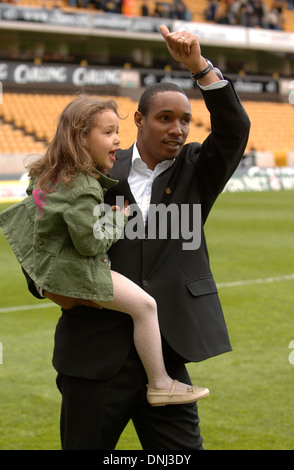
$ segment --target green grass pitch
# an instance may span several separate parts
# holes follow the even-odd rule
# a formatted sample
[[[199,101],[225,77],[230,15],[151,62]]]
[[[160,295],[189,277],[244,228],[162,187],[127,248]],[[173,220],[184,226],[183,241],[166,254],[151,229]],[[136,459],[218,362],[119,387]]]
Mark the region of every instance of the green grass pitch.
[[[196,364],[188,365],[193,382],[210,388],[211,396],[199,402],[200,423],[205,449],[210,450],[292,450],[294,446],[293,421],[294,361],[293,357],[294,323],[293,307],[294,303],[294,193],[290,191],[275,192],[223,194],[215,205],[206,226],[206,231],[212,270],[219,288],[219,293],[231,338],[233,352]],[[17,262],[1,231],[0,235],[1,277],[0,329],[0,450],[60,450],[59,427],[60,396],[55,384],[55,375],[51,362],[54,331],[59,315],[59,308],[46,301],[39,301],[31,296],[27,289]],[[130,422],[122,435],[117,446],[118,450],[134,450],[142,448]],[[0,204],[0,212],[8,205]]]

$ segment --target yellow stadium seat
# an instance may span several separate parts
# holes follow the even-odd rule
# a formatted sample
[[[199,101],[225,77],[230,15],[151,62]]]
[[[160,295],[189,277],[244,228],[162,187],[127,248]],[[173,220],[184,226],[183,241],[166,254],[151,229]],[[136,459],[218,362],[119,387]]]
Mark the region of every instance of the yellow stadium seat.
[[[1,108],[3,124],[0,121],[0,152],[7,152],[7,146],[15,148],[16,143],[23,142],[22,149],[31,153],[32,147],[44,149],[54,136],[59,115],[69,101],[74,99],[76,95],[51,95],[6,93],[4,103]],[[293,130],[294,114],[294,107],[288,103],[242,101],[251,121],[251,128],[248,145],[248,149],[253,148],[262,151],[269,151],[274,153],[294,151],[294,134]],[[136,129],[133,119],[134,113],[137,108],[137,103],[129,98],[117,96],[113,99],[117,100],[119,113],[122,118],[120,122],[120,130],[121,148],[127,148],[136,140]],[[195,141],[202,142],[210,132],[210,117],[202,99],[191,99],[192,118],[188,142]]]

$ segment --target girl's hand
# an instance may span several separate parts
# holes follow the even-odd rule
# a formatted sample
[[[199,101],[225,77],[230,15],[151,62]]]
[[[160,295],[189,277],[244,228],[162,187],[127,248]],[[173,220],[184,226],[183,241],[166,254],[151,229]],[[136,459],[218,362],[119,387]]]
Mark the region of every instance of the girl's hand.
[[[122,209],[125,216],[128,218],[130,214],[130,209],[129,202],[126,200],[124,204],[124,208]]]
[[[127,218],[129,217],[130,213],[130,208],[129,203],[127,200],[124,202],[124,206],[125,207],[121,208],[118,206],[117,205],[111,206],[112,211],[122,211]]]

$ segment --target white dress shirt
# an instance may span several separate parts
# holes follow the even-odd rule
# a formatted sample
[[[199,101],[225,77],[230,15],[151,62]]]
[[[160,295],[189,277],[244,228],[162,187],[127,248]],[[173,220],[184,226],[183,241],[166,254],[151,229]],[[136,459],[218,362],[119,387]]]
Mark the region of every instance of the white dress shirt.
[[[133,152],[131,169],[129,174],[128,181],[130,188],[135,200],[142,212],[144,223],[146,223],[151,197],[152,187],[154,179],[160,174],[168,168],[174,163],[175,159],[169,160],[165,160],[157,164],[154,170],[150,170],[147,166],[141,159],[136,142],[133,147]]]

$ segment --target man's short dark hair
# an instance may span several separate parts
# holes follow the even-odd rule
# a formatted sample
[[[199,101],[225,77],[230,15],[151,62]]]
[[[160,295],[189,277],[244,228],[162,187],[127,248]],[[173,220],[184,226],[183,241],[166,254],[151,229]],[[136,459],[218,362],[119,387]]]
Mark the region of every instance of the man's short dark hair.
[[[159,93],[171,91],[180,93],[186,96],[187,97],[186,93],[177,85],[173,83],[165,82],[161,83],[157,83],[148,87],[143,93],[139,101],[138,107],[138,111],[143,115],[147,115],[147,114],[149,110],[152,98]]]

